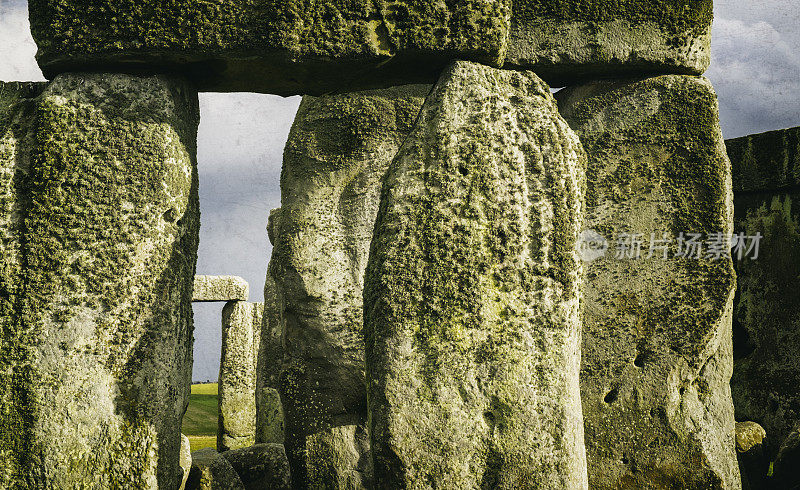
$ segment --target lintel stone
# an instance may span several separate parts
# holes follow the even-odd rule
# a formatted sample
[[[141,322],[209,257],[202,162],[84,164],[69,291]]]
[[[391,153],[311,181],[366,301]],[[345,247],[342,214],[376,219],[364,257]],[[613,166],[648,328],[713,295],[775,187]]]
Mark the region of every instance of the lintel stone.
[[[193,302],[217,302],[240,301],[247,301],[249,294],[249,285],[243,278],[236,276],[219,276],[197,275],[194,279],[194,283]]]

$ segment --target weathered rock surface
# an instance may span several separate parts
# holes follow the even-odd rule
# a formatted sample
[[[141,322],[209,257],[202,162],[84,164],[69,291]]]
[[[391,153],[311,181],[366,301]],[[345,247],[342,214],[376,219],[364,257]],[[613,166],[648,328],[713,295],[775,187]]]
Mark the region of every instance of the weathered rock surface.
[[[236,276],[219,276],[197,275],[194,279],[193,295],[192,302],[217,302],[240,301],[247,301],[249,297],[249,285],[243,278]]]
[[[36,99],[45,88],[45,84],[33,83],[0,83],[0,253],[3,259],[0,263],[0,366],[0,426],[0,488],[9,488],[18,483],[16,476],[27,470],[29,462],[27,453],[31,439],[32,408],[25,403],[31,388],[33,371],[25,359],[30,359],[31,340],[26,339],[20,308],[24,295],[24,212],[29,198],[26,179],[31,167],[32,149],[35,145],[34,118],[38,101]]]
[[[729,382],[732,368],[731,319],[735,277],[731,256],[709,257],[705,248],[700,259],[694,253],[677,256],[680,233],[701,233],[703,244],[714,233],[732,234],[733,209],[730,165],[719,128],[717,99],[711,84],[702,77],[664,76],[642,80],[599,82],[563,90],[557,96],[563,116],[579,136],[588,155],[586,228],[610,240],[608,253],[586,265],[582,371],[581,381],[590,488],[740,488],[735,450],[734,421]],[[631,253],[618,243],[625,233],[638,235],[645,245],[640,259],[618,258],[620,252]],[[722,250],[729,249],[727,240],[722,240]],[[657,246],[651,256],[649,245]]]
[[[401,143],[412,127],[429,87],[407,86],[398,88],[303,99],[286,146],[281,184],[283,205],[277,224],[273,218],[273,237],[276,241],[269,270],[276,281],[284,332],[284,370],[281,376],[280,388],[286,420],[286,445],[295,484],[312,486],[326,484],[343,488],[360,488],[368,485],[371,473],[366,432],[366,399],[362,326],[362,285],[383,176]],[[314,468],[311,476],[306,468]]]
[[[181,433],[181,444],[179,460],[180,469],[182,474],[179,490],[184,490],[188,479],[192,464],[191,447],[190,442],[187,436]]]
[[[0,450],[4,453],[0,481],[31,488],[179,488],[180,421],[186,406],[192,363],[192,327],[191,296],[197,248],[199,218],[195,156],[198,109],[196,92],[177,78],[118,75],[70,74],[57,77],[35,103],[31,134],[13,134],[30,122],[20,119],[10,133],[5,126],[0,134],[0,160],[3,166],[4,192],[22,193],[8,223],[25,228],[24,241],[15,242],[13,233],[1,243],[15,260],[4,261],[3,276],[13,278],[12,294],[2,304],[14,310],[11,323],[4,319],[1,345],[4,392],[0,407]],[[10,182],[6,176],[15,165],[29,167]],[[7,124],[7,109],[1,110],[0,124]]]
[[[496,66],[504,64],[532,69],[555,85],[577,78],[648,73],[701,74],[709,64],[710,31],[713,15],[712,0],[629,0],[612,2],[605,0],[472,0],[436,2],[417,0],[291,1],[207,0],[170,1],[144,0],[135,5],[123,0],[29,0],[32,33],[39,46],[38,60],[46,76],[77,69],[164,69],[185,71],[205,91],[251,91],[290,95],[362,90],[406,83],[433,83],[447,63],[460,58]]]
[[[774,471],[771,482],[770,482],[776,490],[797,490],[800,486],[800,424],[787,437],[782,444],[780,448],[774,464]]]
[[[219,413],[217,449],[223,451],[251,446],[255,443],[256,431],[256,385],[257,381],[256,370],[260,339],[260,331],[263,313],[263,303],[250,303],[239,301],[231,301],[224,306],[222,318],[222,342],[219,379]]]
[[[765,453],[765,447],[766,431],[758,424],[748,421],[735,423],[737,457],[742,478],[742,489],[747,490],[754,490],[767,488],[767,478],[770,462]]]
[[[448,68],[426,101],[417,124],[395,159],[385,181],[364,289],[366,356],[371,433],[376,480],[387,488],[586,488],[586,470],[578,373],[580,364],[580,268],[575,245],[582,218],[584,154],[577,138],[560,116],[548,86],[531,72],[506,71],[459,61]]]
[[[277,241],[271,266],[284,307],[287,366],[282,387],[287,413],[288,447],[296,480],[310,484],[333,481],[360,486],[369,476],[365,422],[366,416],[361,329],[361,289],[371,235],[379,199],[380,180],[401,142],[410,129],[428,88],[419,86],[319,98],[307,98],[302,105],[287,145],[283,175],[284,206],[278,226],[273,226]],[[314,469],[313,482],[305,472],[306,463]]]
[[[260,331],[260,342],[257,361],[256,402],[257,419],[256,426],[256,443],[284,443],[284,419],[283,410],[278,390],[280,373],[282,369],[283,356],[282,337],[283,324],[281,320],[281,304],[275,282],[268,270],[264,290],[264,311]],[[271,210],[268,229],[271,244],[276,244],[275,231],[275,222],[280,210]]]
[[[731,383],[737,419],[756,421],[764,427],[768,436],[766,451],[770,459],[775,457],[781,443],[800,420],[800,292],[796,286],[800,275],[800,152],[800,128],[745,137],[726,142],[734,170],[735,211],[736,230],[748,236],[762,235],[757,260],[752,260],[753,254],[736,262],[738,277],[738,292],[734,312],[734,371]]]
[[[211,448],[206,448],[192,453],[192,466],[186,486],[186,490],[245,490],[245,486],[235,470],[228,460],[218,452]]]
[[[727,150],[732,163],[734,189],[735,193],[750,192],[760,192],[796,188],[800,187],[800,127],[768,132],[725,141]]]
[[[449,59],[462,57],[499,66],[508,31],[511,0],[466,0],[458,2],[430,2],[418,0],[290,1],[199,0],[177,1],[144,0],[136,5],[120,0],[30,0],[29,5],[32,32],[39,46],[38,61],[48,75],[82,66],[126,68],[151,67],[184,68],[197,81],[201,90],[224,91],[257,91],[282,95],[327,93],[335,90],[372,88],[377,84],[418,83],[424,80],[433,80]]]
[[[291,488],[291,482],[289,466],[283,444],[258,444],[253,446],[223,453],[225,457],[239,476],[246,490],[261,490],[265,489],[280,490]]]
[[[506,65],[530,67],[540,76],[555,86],[572,83],[577,78],[594,78],[611,75],[622,76],[644,73],[668,73],[701,74],[709,67],[713,0],[653,0],[644,2],[636,0],[613,1],[597,0],[515,0],[507,48]]]

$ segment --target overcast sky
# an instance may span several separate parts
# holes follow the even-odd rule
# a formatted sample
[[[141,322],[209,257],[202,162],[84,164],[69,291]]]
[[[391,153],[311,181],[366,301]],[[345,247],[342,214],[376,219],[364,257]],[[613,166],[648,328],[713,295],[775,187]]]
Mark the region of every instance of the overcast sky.
[[[250,301],[261,301],[266,267],[271,250],[265,229],[269,210],[280,205],[279,183],[282,149],[299,102],[299,97],[287,98],[256,94],[202,94],[198,153],[202,220],[198,274],[233,274],[243,276],[251,285]],[[706,74],[714,84],[719,95],[723,131],[727,138],[800,125],[800,0],[716,0],[712,66]],[[29,34],[26,0],[0,0],[0,80],[43,80],[34,58],[36,48]],[[196,305],[195,380],[216,379],[219,365],[221,305]]]

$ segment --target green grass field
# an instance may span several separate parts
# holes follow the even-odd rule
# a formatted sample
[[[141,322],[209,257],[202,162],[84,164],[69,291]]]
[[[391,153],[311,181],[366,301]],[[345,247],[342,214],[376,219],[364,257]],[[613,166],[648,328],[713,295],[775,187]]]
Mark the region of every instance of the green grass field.
[[[216,439],[218,419],[218,386],[215,382],[207,384],[194,384],[191,388],[191,393],[187,410],[182,422],[182,431],[189,439],[192,452],[207,447],[216,447]]]

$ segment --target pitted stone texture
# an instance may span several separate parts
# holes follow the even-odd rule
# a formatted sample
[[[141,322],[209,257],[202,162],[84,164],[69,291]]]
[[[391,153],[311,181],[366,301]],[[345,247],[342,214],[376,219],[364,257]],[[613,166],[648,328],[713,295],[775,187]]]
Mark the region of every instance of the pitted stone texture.
[[[33,83],[0,83],[0,256],[0,346],[0,385],[0,462],[0,488],[11,488],[18,483],[16,476],[22,473],[27,464],[33,408],[24,402],[29,391],[33,373],[25,359],[30,357],[31,340],[26,339],[27,335],[23,327],[20,308],[23,296],[24,226],[24,213],[28,196],[26,179],[31,167],[31,151],[35,144],[34,119],[38,95],[45,89],[45,84]]]
[[[406,86],[396,88],[303,99],[286,146],[281,184],[283,205],[272,233],[276,241],[270,268],[276,283],[283,324],[284,346],[284,365],[280,388],[286,420],[286,443],[295,486],[329,485],[345,488],[359,488],[369,485],[371,466],[366,439],[366,400],[362,327],[362,284],[379,198],[382,178],[402,142],[411,129],[430,86]]]
[[[575,134],[560,117],[548,86],[531,72],[504,71],[460,61],[448,68],[426,101],[414,130],[404,143],[386,177],[367,273],[364,295],[367,378],[375,479],[387,488],[586,488],[586,468],[578,375],[580,363],[580,267],[575,247],[582,216],[584,154]]]
[[[250,447],[224,452],[223,456],[227,459],[240,478],[246,490],[288,490],[291,486],[289,465],[283,445],[279,444],[258,444]]]
[[[186,490],[245,490],[245,486],[235,470],[226,458],[212,448],[206,448],[192,453],[192,466],[186,486]]]
[[[734,313],[734,370],[731,384],[737,419],[757,421],[767,432],[767,453],[770,458],[774,458],[781,443],[796,424],[800,423],[800,306],[800,292],[796,286],[800,275],[800,186],[792,190],[756,192],[737,192],[736,197],[736,230],[748,236],[762,235],[758,258],[746,257],[736,263],[738,278],[738,293]]]
[[[261,320],[259,346],[257,363],[256,402],[257,417],[256,428],[256,443],[284,443],[284,417],[278,387],[283,358],[282,335],[282,326],[279,301],[274,280],[268,272],[265,282],[264,293],[264,312]],[[271,242],[275,242],[273,229],[277,210],[273,210],[270,215],[269,230]]]
[[[602,76],[628,76],[646,73],[702,74],[709,67],[713,4],[712,0],[569,0],[515,0],[507,48],[506,65],[530,68],[550,83],[556,86],[572,83],[577,79],[596,78]]]
[[[202,91],[254,91],[283,95],[327,93],[336,90],[355,90],[407,83],[432,82],[450,59],[463,58],[496,65],[500,65],[508,31],[512,0],[464,0],[457,2],[432,2],[425,0],[267,0],[255,2],[251,0],[143,0],[135,4],[125,0],[30,0],[31,29],[39,47],[38,62],[48,76],[78,67],[182,69],[189,72]]]
[[[733,171],[733,183],[735,192],[760,192],[793,189],[800,188],[800,127],[768,132],[726,141],[727,151],[732,163]]]
[[[193,302],[217,302],[240,301],[247,301],[249,297],[249,285],[243,278],[236,276],[218,276],[198,275],[194,277]]]
[[[181,433],[181,444],[179,462],[182,475],[179,490],[184,490],[188,479],[192,464],[191,447],[190,442],[187,436]]]
[[[177,488],[180,483],[180,421],[185,409],[191,375],[192,341],[191,290],[196,258],[199,218],[195,156],[198,112],[197,93],[182,81],[165,77],[139,77],[124,75],[69,74],[57,77],[37,100],[28,157],[18,157],[17,162],[31,162],[23,183],[24,193],[24,277],[16,303],[17,321],[11,332],[3,332],[3,339],[14,343],[15,356],[6,366],[14,375],[14,398],[3,398],[3,434],[8,416],[21,418],[11,426],[17,446],[10,458],[18,474],[17,486],[36,488],[113,488],[119,486],[142,488]]]
[[[217,449],[223,451],[251,446],[255,443],[256,431],[256,373],[257,357],[260,341],[260,330],[263,313],[263,303],[250,303],[238,301],[231,301],[223,308],[222,329],[222,348],[219,379],[219,415]]]
[[[732,370],[731,321],[735,276],[730,257],[717,260],[677,258],[675,242],[681,233],[732,233],[733,204],[730,167],[719,128],[717,99],[711,84],[702,77],[664,76],[642,80],[599,82],[563,90],[557,94],[562,114],[579,136],[588,155],[586,227],[611,241],[606,255],[586,265],[582,371],[581,380],[590,488],[740,488],[736,459],[733,410],[729,382]],[[640,234],[646,246],[640,259],[617,259],[621,233]],[[648,259],[651,234],[660,239],[671,239],[666,260],[659,249]]]

